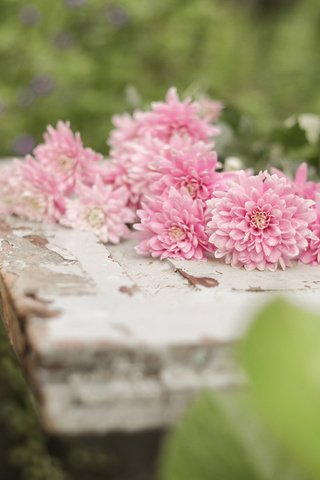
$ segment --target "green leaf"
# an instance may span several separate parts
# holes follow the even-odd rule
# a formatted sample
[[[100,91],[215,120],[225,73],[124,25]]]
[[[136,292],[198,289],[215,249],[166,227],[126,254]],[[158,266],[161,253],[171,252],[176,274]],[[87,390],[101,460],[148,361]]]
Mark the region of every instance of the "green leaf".
[[[261,480],[265,477],[260,474],[258,466],[252,453],[246,449],[244,440],[240,432],[242,430],[234,419],[240,415],[228,415],[227,396],[234,405],[238,404],[238,397],[234,391],[229,396],[222,395],[221,401],[214,395],[206,391],[196,402],[183,419],[181,423],[169,438],[164,451],[160,480]]]
[[[302,467],[306,474],[316,479],[320,478],[320,351],[320,317],[314,314],[292,306],[281,300],[277,300],[260,313],[252,327],[244,344],[244,361],[252,387],[254,398],[270,427],[278,439]]]
[[[279,128],[274,129],[270,136],[270,141],[276,142],[281,144],[285,148],[289,150],[302,147],[309,144],[306,134],[306,132],[300,125],[297,120],[289,126],[285,125],[277,127]]]

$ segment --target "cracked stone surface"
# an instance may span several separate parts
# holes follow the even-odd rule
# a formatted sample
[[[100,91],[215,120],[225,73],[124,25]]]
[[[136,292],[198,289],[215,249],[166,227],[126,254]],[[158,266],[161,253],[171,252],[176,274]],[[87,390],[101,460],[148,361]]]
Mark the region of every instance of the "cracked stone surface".
[[[161,261],[136,256],[131,240],[116,246],[104,246],[90,233],[71,230],[55,225],[41,225],[11,218],[0,222],[0,275],[1,315],[7,326],[11,341],[34,391],[45,428],[50,432],[74,434],[103,433],[114,431],[136,431],[167,427],[176,421],[197,392],[205,387],[221,388],[242,383],[244,379],[232,360],[233,345],[241,338],[256,310],[277,293],[305,306],[320,311],[320,268],[298,265],[284,272],[246,272],[213,260],[197,262],[167,260]]]

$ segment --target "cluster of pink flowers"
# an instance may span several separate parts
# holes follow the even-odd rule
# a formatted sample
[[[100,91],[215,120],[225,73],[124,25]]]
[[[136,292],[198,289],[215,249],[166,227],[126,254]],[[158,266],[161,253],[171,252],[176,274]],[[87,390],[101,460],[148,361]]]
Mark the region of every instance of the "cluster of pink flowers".
[[[24,160],[15,160],[12,165],[0,170],[0,186],[1,192],[0,213],[15,215],[33,221],[57,222],[63,225],[78,228],[95,232],[102,241],[118,243],[121,238],[129,237],[130,231],[127,225],[134,220],[134,213],[128,206],[128,192],[126,188],[114,186],[109,175],[101,155],[88,148],[84,147],[79,133],[73,134],[69,123],[58,122],[56,129],[50,126],[44,136],[44,143],[35,148],[32,156],[28,155]]]
[[[315,265],[320,265],[320,184],[308,180],[307,164],[301,164],[293,180],[277,170],[253,175],[251,171],[223,171],[215,149],[214,138],[220,133],[216,125],[223,104],[204,98],[194,102],[190,97],[182,101],[173,87],[168,92],[165,101],[152,103],[149,109],[114,117],[114,128],[109,138],[110,157],[107,161],[91,149],[84,147],[79,133],[74,134],[68,123],[58,122],[56,128],[48,127],[43,143],[22,161],[17,160],[0,172],[0,215],[13,214],[34,221],[57,222],[65,226],[94,232],[101,241],[116,243],[129,236],[133,225],[138,243],[136,250],[139,254],[160,258],[191,259],[217,258],[235,267],[244,267],[248,270],[274,270],[291,266],[295,261]]]

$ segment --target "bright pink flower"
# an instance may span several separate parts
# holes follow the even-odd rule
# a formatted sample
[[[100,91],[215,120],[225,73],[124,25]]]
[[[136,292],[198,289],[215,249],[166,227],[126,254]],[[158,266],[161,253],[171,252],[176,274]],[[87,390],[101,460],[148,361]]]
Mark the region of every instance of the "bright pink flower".
[[[209,240],[216,249],[214,254],[216,258],[225,258],[226,263],[235,266],[243,266],[248,270],[258,269],[263,270],[268,269],[274,271],[279,266],[283,269],[290,264],[290,260],[295,259],[308,247],[308,240],[312,235],[309,224],[314,221],[315,215],[312,201],[303,199],[295,194],[292,187],[285,178],[281,178],[276,175],[269,175],[266,171],[258,175],[249,177],[244,173],[238,176],[238,181],[230,184],[227,192],[216,192],[215,197],[207,202],[208,208],[211,213],[211,220],[208,225]]]
[[[273,168],[272,172],[276,173],[279,176],[284,177],[293,185],[295,193],[303,198],[315,200],[316,199],[316,195],[320,193],[320,182],[308,181],[308,165],[304,162],[297,168],[294,180],[288,177],[282,172],[277,169]]]
[[[172,188],[169,192],[168,197],[165,198],[153,197],[142,203],[142,208],[137,213],[142,222],[134,225],[137,230],[141,231],[140,235],[141,243],[136,247],[136,251],[140,254],[145,255],[151,255],[152,257],[186,259],[202,259],[205,251],[211,250],[205,230],[205,214],[202,202],[198,200],[194,200],[187,194],[178,192]]]
[[[320,194],[318,194],[316,198],[316,205],[315,209],[316,213],[316,217],[315,221],[310,224],[309,227],[313,233],[313,237],[308,240],[308,246],[306,250],[301,253],[299,258],[302,263],[314,265],[320,265]]]
[[[99,238],[103,242],[119,243],[120,239],[128,237],[130,233],[129,229],[126,224],[134,221],[134,213],[131,209],[127,207],[128,195],[128,191],[124,186],[116,189],[111,185],[105,185],[101,178],[97,177],[96,181],[92,187],[81,184],[77,184],[76,198],[66,200],[66,213],[61,222],[65,225],[74,228],[94,232]]]
[[[185,189],[193,199],[197,198],[206,201],[211,197],[215,189],[226,189],[226,181],[235,175],[231,173],[219,173],[215,170],[220,166],[217,159],[217,155],[215,151],[211,150],[212,145],[201,142],[194,143],[182,144],[180,138],[172,141],[170,147],[164,147],[161,153],[156,157],[149,168],[155,170],[148,177],[150,181],[150,190],[154,195],[164,195],[172,186],[177,190]]]
[[[10,184],[14,197],[14,204],[12,205],[11,212],[21,217],[26,218],[32,221],[53,222],[59,221],[65,209],[65,200],[59,188],[58,180],[46,171],[41,164],[28,155],[24,161],[15,161],[13,165],[12,176],[10,179]]]
[[[56,127],[48,126],[47,131],[44,135],[45,142],[37,146],[34,150],[35,157],[47,171],[53,175],[59,182],[59,187],[61,191],[68,194],[73,190],[76,180],[80,180],[87,185],[92,177],[90,171],[98,161],[102,160],[102,156],[91,149],[84,147],[79,133],[73,133],[70,127],[70,123],[59,121]]]

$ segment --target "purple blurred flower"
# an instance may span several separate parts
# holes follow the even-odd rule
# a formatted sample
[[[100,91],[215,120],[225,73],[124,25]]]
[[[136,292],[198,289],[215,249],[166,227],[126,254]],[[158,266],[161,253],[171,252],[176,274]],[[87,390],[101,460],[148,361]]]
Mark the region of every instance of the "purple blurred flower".
[[[21,22],[26,25],[31,26],[32,26],[39,22],[41,17],[40,10],[39,12],[38,8],[33,5],[27,5],[23,7],[22,7],[19,13],[19,17]]]
[[[35,138],[29,134],[19,134],[15,139],[13,143],[13,149],[16,154],[19,155],[23,156],[31,152],[34,148],[36,144]]]
[[[72,35],[68,32],[59,32],[54,39],[54,44],[57,48],[61,50],[65,50],[72,47],[74,44],[74,39]]]
[[[107,7],[106,12],[107,19],[110,24],[115,27],[122,27],[128,24],[130,20],[129,14],[128,13],[125,9],[120,7],[116,5],[111,5]]]
[[[77,8],[82,6],[88,1],[86,0],[65,0],[66,5],[69,7],[73,8]]]
[[[31,88],[35,95],[46,95],[50,93],[54,90],[55,86],[53,78],[51,76],[44,74],[40,74],[36,76],[35,76],[31,83]]]
[[[34,92],[29,88],[24,88],[26,89],[21,89],[18,93],[16,101],[18,106],[21,107],[27,108],[28,107],[33,103],[36,98],[36,96]]]

